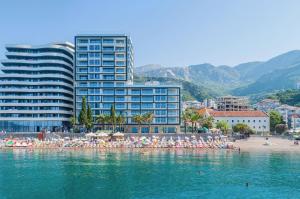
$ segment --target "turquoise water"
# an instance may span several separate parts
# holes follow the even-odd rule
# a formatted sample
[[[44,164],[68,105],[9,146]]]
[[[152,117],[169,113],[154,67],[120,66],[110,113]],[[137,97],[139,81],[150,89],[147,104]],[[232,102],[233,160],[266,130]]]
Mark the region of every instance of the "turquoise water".
[[[219,151],[215,152],[197,151],[156,151],[148,153],[129,152],[69,151],[41,151],[9,150],[0,152],[0,198],[23,198],[27,199],[34,198],[125,198],[200,198],[300,198],[300,153],[243,152],[240,154],[234,151]],[[248,188],[246,182],[250,183]]]

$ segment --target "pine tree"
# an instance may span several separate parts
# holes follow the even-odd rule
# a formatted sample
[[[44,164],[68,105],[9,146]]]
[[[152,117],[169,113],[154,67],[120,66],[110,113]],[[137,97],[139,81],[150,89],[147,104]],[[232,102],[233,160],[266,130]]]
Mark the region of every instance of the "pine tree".
[[[116,120],[116,114],[114,105],[112,105],[111,108],[110,113],[110,117],[113,129],[113,134],[115,132]]]
[[[82,125],[86,125],[87,123],[87,113],[86,104],[86,100],[85,95],[82,99],[82,107],[78,117],[79,124]]]
[[[87,114],[87,123],[85,125],[87,128],[89,132],[93,127],[93,119],[92,110],[89,104],[88,103]]]

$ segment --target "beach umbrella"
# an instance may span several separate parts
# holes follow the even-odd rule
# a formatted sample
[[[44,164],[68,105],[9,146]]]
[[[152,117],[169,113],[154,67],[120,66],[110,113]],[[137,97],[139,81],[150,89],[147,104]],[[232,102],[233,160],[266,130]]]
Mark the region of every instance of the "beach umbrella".
[[[124,134],[119,132],[116,133],[112,135],[115,137],[124,137]]]
[[[101,133],[97,133],[96,136],[97,137],[107,137],[109,135],[103,132],[99,132]]]
[[[6,146],[11,147],[15,144],[14,143],[12,140],[8,140],[5,144]]]
[[[87,132],[86,137],[95,137],[97,135],[94,133],[88,133]]]

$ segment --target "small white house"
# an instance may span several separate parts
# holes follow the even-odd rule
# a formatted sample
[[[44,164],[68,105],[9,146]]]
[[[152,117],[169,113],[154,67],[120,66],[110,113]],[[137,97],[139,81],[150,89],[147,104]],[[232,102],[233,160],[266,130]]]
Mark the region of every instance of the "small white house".
[[[214,122],[217,123],[217,122],[222,120],[227,122],[231,127],[231,128],[235,125],[239,123],[243,123],[246,124],[254,130],[254,131],[259,132],[269,132],[270,130],[270,121],[269,117],[265,112],[254,110],[250,110],[248,111],[214,111],[210,112],[210,115],[214,118]]]

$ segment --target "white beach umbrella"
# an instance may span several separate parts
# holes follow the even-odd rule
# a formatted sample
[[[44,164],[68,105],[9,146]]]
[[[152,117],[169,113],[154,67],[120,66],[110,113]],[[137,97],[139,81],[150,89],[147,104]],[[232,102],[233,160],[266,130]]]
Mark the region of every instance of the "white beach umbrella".
[[[118,132],[112,135],[115,137],[123,137],[125,135],[122,133]]]

